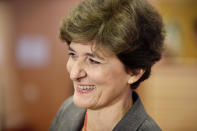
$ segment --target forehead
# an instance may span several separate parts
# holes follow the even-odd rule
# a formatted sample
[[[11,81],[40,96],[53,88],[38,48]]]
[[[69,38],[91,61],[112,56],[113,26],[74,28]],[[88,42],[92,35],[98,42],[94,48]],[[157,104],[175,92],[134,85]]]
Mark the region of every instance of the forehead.
[[[77,52],[82,53],[90,53],[103,57],[110,57],[115,55],[112,51],[106,48],[102,47],[99,46],[99,48],[97,45],[90,42],[84,43],[79,43],[71,42],[71,44],[69,46],[70,48]]]

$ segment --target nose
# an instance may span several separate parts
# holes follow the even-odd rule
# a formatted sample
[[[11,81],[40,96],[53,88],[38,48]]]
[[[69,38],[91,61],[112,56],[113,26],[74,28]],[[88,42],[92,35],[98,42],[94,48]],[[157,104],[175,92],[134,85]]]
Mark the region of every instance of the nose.
[[[86,73],[83,63],[78,61],[76,61],[71,65],[70,76],[71,80],[77,81],[75,80],[80,80],[86,76]]]

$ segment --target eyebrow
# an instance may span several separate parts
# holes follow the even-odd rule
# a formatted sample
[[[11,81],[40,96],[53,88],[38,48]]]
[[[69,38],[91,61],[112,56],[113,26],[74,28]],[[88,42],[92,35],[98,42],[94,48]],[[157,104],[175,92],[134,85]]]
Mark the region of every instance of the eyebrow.
[[[69,49],[68,50],[75,52],[77,52],[69,46]]]
[[[95,52],[93,53],[85,53],[86,56],[95,57],[100,58],[98,59],[106,60],[104,58],[100,56],[96,53]],[[69,46],[69,49],[68,50],[75,52],[77,52]]]

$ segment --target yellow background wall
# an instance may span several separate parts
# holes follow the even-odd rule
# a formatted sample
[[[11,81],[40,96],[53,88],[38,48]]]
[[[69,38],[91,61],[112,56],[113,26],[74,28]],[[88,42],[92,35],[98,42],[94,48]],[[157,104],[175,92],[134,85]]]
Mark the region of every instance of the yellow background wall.
[[[181,57],[186,58],[197,58],[197,36],[194,32],[194,21],[197,21],[197,2],[196,0],[190,1],[192,0],[178,1],[180,0],[174,1],[164,1],[157,2],[157,7],[158,9],[161,13],[165,22],[166,23],[173,20],[174,21],[179,25],[181,33],[182,41],[182,45],[183,49],[181,53]]]

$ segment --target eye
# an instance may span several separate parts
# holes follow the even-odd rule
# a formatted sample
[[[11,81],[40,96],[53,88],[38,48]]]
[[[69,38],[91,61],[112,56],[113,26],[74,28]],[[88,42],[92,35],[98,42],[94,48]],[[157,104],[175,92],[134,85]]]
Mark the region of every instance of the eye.
[[[76,56],[76,54],[72,52],[69,52],[68,54],[71,58],[75,58]]]
[[[101,63],[91,58],[87,59],[89,60],[90,64],[101,64]]]

